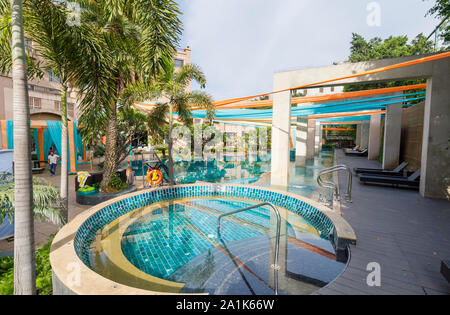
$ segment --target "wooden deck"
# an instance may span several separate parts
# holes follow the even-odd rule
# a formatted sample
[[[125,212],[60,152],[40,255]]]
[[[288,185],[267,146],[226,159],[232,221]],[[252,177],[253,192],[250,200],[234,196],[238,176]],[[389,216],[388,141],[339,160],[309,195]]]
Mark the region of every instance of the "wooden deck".
[[[441,261],[450,258],[450,202],[443,200],[434,200],[421,197],[417,191],[397,188],[364,185],[360,183],[358,178],[354,177],[353,190],[353,203],[342,201],[341,206],[342,215],[353,227],[357,236],[357,246],[351,246],[351,257],[348,267],[338,279],[315,293],[321,295],[351,295],[381,294],[385,295],[404,294],[411,294],[415,295],[432,294],[446,295],[450,294],[450,285],[440,273]],[[337,153],[338,163],[347,165],[352,168],[359,167],[381,167],[377,161],[369,161],[363,157],[347,157],[340,149]],[[370,272],[365,269],[370,262],[378,262],[381,267],[381,287],[371,287],[367,285],[366,279]],[[339,177],[340,188],[343,192],[346,188],[346,175],[342,172]]]

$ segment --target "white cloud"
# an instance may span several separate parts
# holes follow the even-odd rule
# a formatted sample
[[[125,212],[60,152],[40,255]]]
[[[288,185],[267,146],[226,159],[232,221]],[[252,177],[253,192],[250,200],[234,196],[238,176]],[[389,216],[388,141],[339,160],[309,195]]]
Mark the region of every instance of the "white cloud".
[[[255,94],[272,90],[274,72],[284,70],[327,65],[334,61],[345,60],[349,53],[349,44],[352,32],[357,32],[368,38],[376,36],[407,35],[411,38],[421,32],[428,33],[432,31],[437,22],[432,18],[424,18],[425,13],[432,3],[419,0],[386,0],[378,1],[381,6],[381,27],[369,27],[366,22],[368,1],[360,0],[344,0],[338,1],[324,0],[181,0],[181,7],[184,13],[183,20],[185,29],[181,43],[192,47],[192,62],[200,65],[207,75],[208,82],[207,89],[217,100]]]

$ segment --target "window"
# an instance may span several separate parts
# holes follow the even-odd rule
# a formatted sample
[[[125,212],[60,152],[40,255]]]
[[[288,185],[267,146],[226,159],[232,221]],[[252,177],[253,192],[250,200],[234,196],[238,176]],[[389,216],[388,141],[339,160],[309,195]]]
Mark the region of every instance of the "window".
[[[324,88],[322,86],[319,91],[321,93],[325,92],[324,91]]]
[[[305,95],[303,96],[307,96],[308,91],[309,90],[305,89],[303,94]]]
[[[60,78],[50,69],[49,71],[48,69],[49,81],[52,82],[56,82],[60,83]]]
[[[184,63],[184,60],[176,59],[174,61],[175,68],[179,68],[183,67]]]
[[[54,101],[54,104],[55,110],[60,111],[61,111],[61,102],[59,101]]]
[[[30,109],[40,109],[41,107],[41,99],[39,98],[33,97],[29,97],[29,105]]]
[[[335,91],[335,87],[331,87],[331,92],[334,92]]]

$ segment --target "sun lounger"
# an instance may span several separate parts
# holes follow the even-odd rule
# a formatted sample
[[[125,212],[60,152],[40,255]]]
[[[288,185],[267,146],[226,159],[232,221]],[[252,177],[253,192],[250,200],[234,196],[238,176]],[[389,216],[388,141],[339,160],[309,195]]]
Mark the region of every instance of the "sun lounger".
[[[7,216],[4,221],[0,224],[0,240],[11,240],[14,236],[14,224],[11,224]]]
[[[363,173],[368,175],[372,174],[376,175],[380,174],[381,175],[388,175],[395,174],[402,175],[404,170],[408,164],[408,162],[402,162],[398,167],[393,170],[387,170],[371,168],[355,168],[354,170],[356,174],[360,174]]]
[[[419,189],[420,183],[420,169],[408,177],[400,176],[381,176],[361,174],[360,177],[360,181],[365,184],[379,184],[383,185],[402,186],[417,189]]]
[[[443,260],[441,263],[441,273],[448,282],[450,283],[450,260]]]
[[[344,150],[344,152],[346,155],[353,156],[361,156],[361,157],[369,155],[368,154],[368,149],[360,150],[349,150],[348,149]]]

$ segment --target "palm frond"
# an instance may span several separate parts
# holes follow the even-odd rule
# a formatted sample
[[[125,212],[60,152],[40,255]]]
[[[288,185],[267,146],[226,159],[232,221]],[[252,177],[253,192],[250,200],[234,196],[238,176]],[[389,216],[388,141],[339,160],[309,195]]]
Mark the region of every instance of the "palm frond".
[[[192,80],[196,81],[200,86],[202,88],[204,88],[206,84],[206,78],[200,67],[194,64],[187,64],[180,68],[179,71],[175,74],[175,78],[174,80],[175,82],[184,86],[188,85]]]
[[[156,137],[163,137],[164,132],[163,128],[167,123],[166,119],[167,119],[169,107],[167,103],[162,104],[160,102],[149,114],[147,120],[149,134]]]
[[[38,221],[49,222],[61,226],[64,224],[64,218],[59,208],[60,202],[59,195],[59,191],[54,187],[41,181],[35,177],[33,180],[33,192],[34,214],[34,218]],[[10,176],[0,175],[0,222],[3,222],[7,215],[12,224],[14,217],[14,181],[12,181]]]
[[[212,96],[205,92],[201,91],[193,91],[187,95],[188,100],[188,104],[192,107],[199,107],[205,109],[206,113],[206,118],[210,121],[212,121],[215,117],[215,112],[214,107],[213,100]]]

